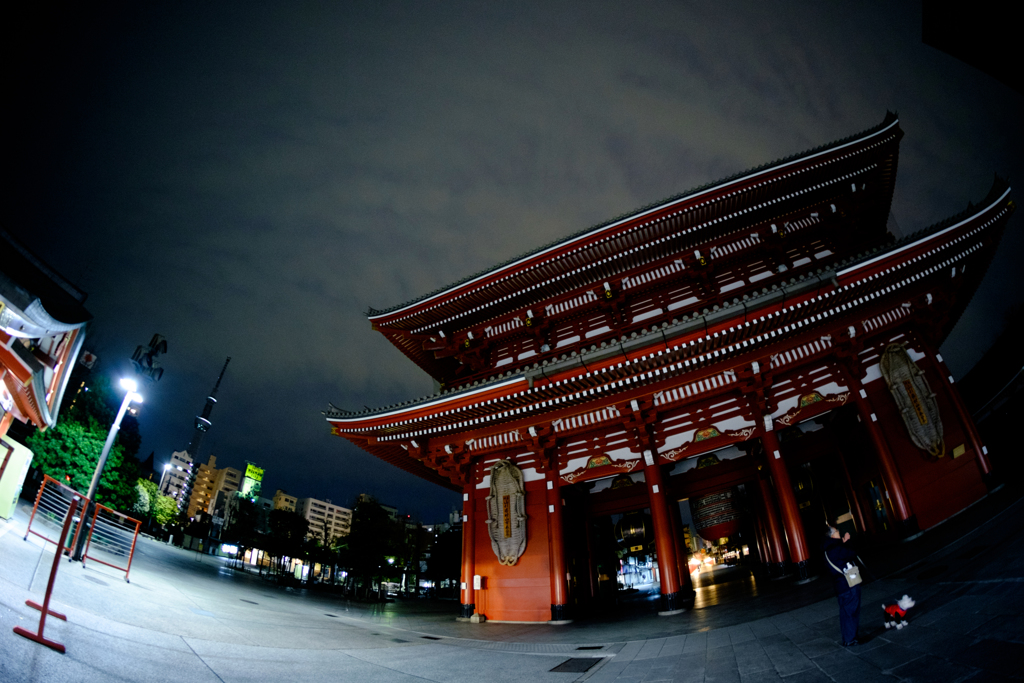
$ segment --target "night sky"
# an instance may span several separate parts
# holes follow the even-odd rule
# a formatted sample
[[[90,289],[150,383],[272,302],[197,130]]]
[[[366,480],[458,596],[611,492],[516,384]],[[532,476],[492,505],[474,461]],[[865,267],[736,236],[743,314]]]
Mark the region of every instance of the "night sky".
[[[904,235],[958,212],[986,195],[995,172],[1021,183],[1024,99],[988,76],[921,42],[920,14],[914,3],[790,4],[580,3],[153,3],[68,14],[36,7],[8,26],[8,170],[8,230],[90,295],[86,305],[95,318],[86,342],[111,376],[127,370],[131,352],[158,331],[168,339],[164,379],[144,393],[141,458],[155,450],[158,465],[189,443],[193,422],[227,355],[232,358],[199,460],[213,452],[221,466],[253,461],[267,469],[263,489],[348,503],[365,491],[427,522],[443,520],[460,497],[388,466],[331,434],[321,413],[329,401],[348,410],[380,406],[432,393],[432,381],[370,327],[364,311],[399,304],[565,235],[698,185],[859,132],[898,110],[904,132],[892,213]],[[1021,302],[1024,231],[1015,215],[989,275],[942,351],[954,375],[962,378],[999,334],[1008,308]]]

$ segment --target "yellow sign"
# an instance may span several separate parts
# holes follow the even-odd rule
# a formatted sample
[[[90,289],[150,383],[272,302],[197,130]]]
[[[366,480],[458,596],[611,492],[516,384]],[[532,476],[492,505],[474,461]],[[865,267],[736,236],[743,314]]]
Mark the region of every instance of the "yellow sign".
[[[264,470],[250,463],[246,467],[245,477],[249,478],[257,482],[261,482],[264,472]]]

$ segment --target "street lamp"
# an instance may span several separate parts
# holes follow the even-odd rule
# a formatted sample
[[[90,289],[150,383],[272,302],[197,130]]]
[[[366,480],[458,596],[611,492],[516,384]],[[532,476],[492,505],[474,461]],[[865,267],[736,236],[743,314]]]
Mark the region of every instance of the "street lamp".
[[[124,416],[132,402],[143,403],[143,397],[137,393],[137,383],[133,380],[124,377],[120,382],[121,387],[127,391],[115,419],[111,427],[101,453],[87,494],[88,503],[88,509],[84,511],[82,521],[87,522],[89,517],[95,509],[95,502],[94,498],[98,487],[101,475]],[[75,560],[81,560],[82,548],[87,534],[80,534],[74,557]]]

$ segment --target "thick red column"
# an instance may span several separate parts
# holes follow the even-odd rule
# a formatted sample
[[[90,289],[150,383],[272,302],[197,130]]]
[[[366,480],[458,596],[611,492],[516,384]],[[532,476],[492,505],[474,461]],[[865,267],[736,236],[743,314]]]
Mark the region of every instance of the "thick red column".
[[[926,347],[928,353],[933,357],[936,366],[942,379],[940,381],[945,388],[947,395],[953,404],[959,419],[966,432],[976,456],[979,468],[987,480],[991,474],[991,466],[987,450],[982,441],[975,424],[960,395],[952,375],[948,370],[939,354]]]
[[[551,621],[558,623],[569,623],[567,612],[568,593],[567,572],[564,543],[563,508],[560,490],[560,479],[556,466],[547,472],[546,479],[548,536],[549,540],[549,570],[551,586]]]
[[[475,570],[475,517],[474,502],[475,484],[474,477],[470,476],[470,481],[464,489],[463,535],[462,542],[461,600],[460,619],[467,619],[471,618],[475,611],[475,593],[473,585]]]
[[[767,568],[769,575],[774,578],[779,578],[786,575],[786,566],[787,562],[783,534],[775,502],[775,498],[771,490],[770,481],[759,473],[758,479],[764,510],[764,532],[766,539],[769,558]]]
[[[848,378],[850,382],[851,395],[854,399],[861,421],[867,430],[870,438],[875,449],[881,475],[886,488],[886,494],[898,523],[905,528],[914,528],[913,514],[898,470],[887,443],[877,421],[877,417],[859,380],[851,374]]]
[[[682,604],[688,608],[692,608],[695,595],[690,574],[688,559],[689,548],[685,548],[682,544],[682,521],[678,501],[667,498],[670,520],[672,524],[671,534],[675,544],[677,562],[678,578]]]
[[[788,471],[782,457],[776,433],[771,429],[772,423],[770,416],[764,415],[761,436],[769,471],[773,479],[782,519],[782,524],[786,533],[789,552],[798,572],[800,581],[810,579],[808,564],[809,554],[804,531]]]
[[[664,617],[685,611],[679,589],[677,559],[674,542],[671,537],[671,523],[667,507],[661,470],[655,460],[655,456],[648,451],[644,453],[645,463],[644,471],[648,492],[659,565],[662,610],[658,613]]]

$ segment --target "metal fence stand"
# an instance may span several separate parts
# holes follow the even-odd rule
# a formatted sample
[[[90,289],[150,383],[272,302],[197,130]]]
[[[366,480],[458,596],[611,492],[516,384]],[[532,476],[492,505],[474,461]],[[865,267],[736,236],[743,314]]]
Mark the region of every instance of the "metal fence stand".
[[[141,522],[105,506],[96,503],[92,523],[87,534],[82,561],[83,569],[88,559],[110,567],[125,572],[125,581],[130,583],[129,574]],[[116,560],[127,556],[127,560],[122,567]],[[101,552],[106,560],[100,558]]]
[[[59,538],[46,588],[42,606],[28,599],[25,604],[39,610],[41,614],[37,634],[18,626],[12,628],[15,633],[64,654],[66,650],[65,645],[46,639],[43,635],[47,614],[66,621],[66,616],[49,609],[49,604],[65,541],[67,536],[75,513],[79,504],[79,497],[75,496],[70,503]]]
[[[83,526],[82,522],[76,525],[71,541],[67,546],[63,545],[63,540],[58,543],[51,535],[53,531],[59,530],[59,521],[66,512],[72,499],[78,500],[84,520],[84,514],[89,501],[84,495],[54,479],[48,475],[44,475],[25,533],[24,540],[27,540],[29,535],[35,535],[50,543],[55,543],[60,547],[61,553],[71,554]]]

